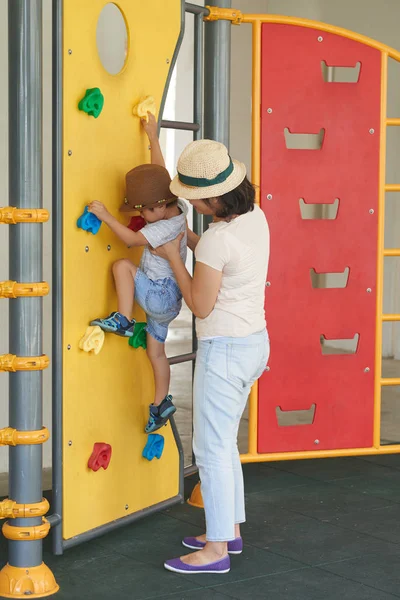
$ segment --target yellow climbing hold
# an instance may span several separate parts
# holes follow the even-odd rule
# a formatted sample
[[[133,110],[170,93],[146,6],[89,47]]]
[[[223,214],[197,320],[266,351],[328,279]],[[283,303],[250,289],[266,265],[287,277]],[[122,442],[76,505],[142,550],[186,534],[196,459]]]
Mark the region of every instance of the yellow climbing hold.
[[[79,348],[87,352],[94,352],[95,355],[99,354],[103,346],[105,337],[104,330],[103,332],[99,326],[89,326],[86,331],[79,343]]]
[[[133,107],[133,114],[141,118],[145,118],[148,122],[148,112],[153,113],[151,114],[156,115],[156,106],[154,98],[152,96],[148,96],[140,101],[140,103]]]

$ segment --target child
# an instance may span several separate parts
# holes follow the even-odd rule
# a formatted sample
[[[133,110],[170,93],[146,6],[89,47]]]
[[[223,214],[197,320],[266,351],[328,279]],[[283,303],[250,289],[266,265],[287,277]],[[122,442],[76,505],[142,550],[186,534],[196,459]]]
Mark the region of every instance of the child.
[[[146,224],[140,231],[134,232],[111,215],[102,203],[95,201],[89,205],[89,210],[108,226],[129,247],[145,246],[139,268],[126,258],[118,261],[112,266],[118,300],[118,311],[111,313],[108,317],[96,319],[90,324],[100,326],[104,331],[127,337],[133,336],[135,321],[131,316],[134,298],[147,314],[147,354],[153,369],[155,381],[155,393],[154,402],[150,406],[150,415],[145,429],[146,433],[151,433],[162,427],[176,411],[172,398],[168,393],[170,380],[170,367],[165,352],[165,344],[169,323],[179,315],[182,303],[182,296],[168,261],[153,254],[150,248],[156,248],[184,233],[180,248],[182,259],[186,260],[187,248],[186,205],[169,191],[170,177],[165,167],[157,135],[157,126],[154,116],[149,114],[149,122],[141,120],[150,141],[152,164],[140,165],[126,174],[126,199],[119,211],[124,212],[139,211]]]

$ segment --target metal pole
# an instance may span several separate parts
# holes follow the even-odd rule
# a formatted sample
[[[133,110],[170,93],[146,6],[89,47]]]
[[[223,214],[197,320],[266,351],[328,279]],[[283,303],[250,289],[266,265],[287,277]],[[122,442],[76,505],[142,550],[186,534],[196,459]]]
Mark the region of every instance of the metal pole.
[[[193,111],[193,121],[199,124],[199,130],[194,132],[193,139],[198,140],[203,138],[203,121],[204,99],[204,49],[203,30],[204,20],[203,22],[204,13],[200,12],[195,12],[194,21],[194,83],[193,96],[194,100]],[[204,220],[203,216],[193,209],[193,231],[197,234],[201,236],[204,231]],[[194,359],[192,365],[192,381],[194,380],[195,364],[195,358],[198,346],[196,331],[196,319],[194,315],[192,317],[192,350],[194,355]],[[192,449],[192,467],[195,468],[195,457]],[[193,254],[193,271],[195,267],[195,258]],[[193,394],[192,396],[192,411],[193,409]]]
[[[62,195],[62,131],[63,113],[62,80],[63,33],[62,22],[63,0],[53,0],[52,5],[53,33],[52,45],[53,49],[52,75],[53,91],[53,109],[52,113],[53,123],[53,179],[52,183],[53,199],[52,245],[53,261],[52,284],[53,289],[52,300],[52,381],[53,394],[52,411],[52,507],[58,521],[52,528],[52,534],[53,552],[57,555],[63,554],[62,525],[62,516],[63,512],[62,499],[62,364],[63,357],[62,336],[62,326],[63,294],[62,290],[63,268],[62,254],[63,250]]]
[[[224,20],[205,22],[205,62],[207,66],[204,72],[204,138],[219,141],[229,148],[230,134],[229,130],[230,124],[230,79],[231,57],[231,22]],[[213,5],[222,8],[231,8],[231,0],[217,0]],[[206,229],[213,218],[204,217],[204,228]]]
[[[204,74],[205,97],[204,110],[204,134],[206,139],[211,139],[221,142],[229,147],[230,96],[231,38],[231,22],[223,20],[205,23],[205,63],[207,67]],[[231,0],[217,0],[213,5],[222,8],[231,8]]]
[[[40,208],[42,204],[42,10],[41,0],[9,0],[8,6],[9,50],[9,188],[10,204],[19,207]],[[9,425],[19,430],[39,430],[42,426],[42,371],[37,371],[11,373],[9,381]],[[9,278],[19,282],[42,281],[42,225],[26,223],[14,225],[9,232]],[[40,356],[42,352],[42,298],[19,298],[10,302],[9,348],[11,353],[20,356]],[[10,498],[20,503],[36,503],[42,500],[42,445],[9,447],[9,476]],[[9,563],[14,566],[23,567],[40,565],[42,560],[42,541],[29,542],[9,541]],[[41,518],[25,520],[15,519],[11,524],[18,526],[40,525]]]
[[[42,0],[9,0],[8,6],[9,98],[9,187],[10,205],[20,208],[42,208]],[[31,541],[9,540],[9,565],[21,569],[21,579],[16,576],[8,591],[11,596],[20,596],[22,592],[34,596],[40,591],[48,594],[58,590],[58,586],[49,590],[46,582],[52,574],[42,563],[42,542],[30,527],[41,525],[43,517],[10,519],[10,527],[23,527],[30,533]],[[42,371],[27,370],[10,373],[9,384],[9,426],[20,431],[34,431],[42,428]],[[9,227],[9,278],[18,282],[42,282],[42,225],[38,223],[21,223]],[[42,444],[9,446],[9,497],[19,504],[34,504],[42,501]],[[23,357],[38,356],[42,355],[42,297],[21,297],[10,300],[9,320],[10,324],[9,347],[11,353]],[[29,584],[23,582],[23,578],[30,579]]]
[[[194,132],[194,140],[202,139],[203,135],[203,98],[204,94],[203,79],[203,15],[201,12],[194,15],[194,93],[193,122],[199,124],[199,130]],[[193,211],[193,231],[199,235],[203,234],[203,217],[195,211]],[[197,349],[194,346],[194,351]]]

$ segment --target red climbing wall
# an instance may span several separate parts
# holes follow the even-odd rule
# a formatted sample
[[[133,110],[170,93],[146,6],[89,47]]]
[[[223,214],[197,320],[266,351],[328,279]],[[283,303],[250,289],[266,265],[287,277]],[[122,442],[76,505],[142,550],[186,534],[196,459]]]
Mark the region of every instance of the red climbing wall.
[[[266,288],[266,309],[271,342],[270,370],[261,378],[259,389],[258,449],[259,453],[365,447],[372,446],[373,426],[378,190],[380,117],[380,52],[364,45],[332,34],[288,25],[264,24],[262,31],[261,179],[261,202],[271,228],[270,286]],[[287,149],[285,139],[285,127],[292,133],[317,133],[324,129],[323,146],[319,150]],[[319,273],[343,272],[347,266],[350,270],[347,287],[343,289],[314,289],[311,282],[310,268]],[[350,67],[362,63],[357,83],[331,83],[323,80],[321,60],[330,66]],[[336,219],[302,219],[299,198],[310,204],[332,203],[339,198],[339,207]],[[360,340],[355,354],[323,355],[319,339],[323,335],[329,340],[352,339],[357,333]],[[314,403],[315,411],[313,424],[278,425],[277,409],[286,412],[309,409]]]

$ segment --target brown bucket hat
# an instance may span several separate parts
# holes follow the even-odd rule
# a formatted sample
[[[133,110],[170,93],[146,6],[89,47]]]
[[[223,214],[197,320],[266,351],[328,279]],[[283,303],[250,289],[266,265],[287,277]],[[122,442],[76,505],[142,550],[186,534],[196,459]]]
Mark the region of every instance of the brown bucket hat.
[[[126,197],[124,203],[120,208],[120,212],[130,212],[147,208],[153,208],[164,204],[168,204],[177,200],[177,197],[171,192],[169,188],[171,181],[168,171],[163,166],[152,164],[145,164],[134,168],[126,174]]]

